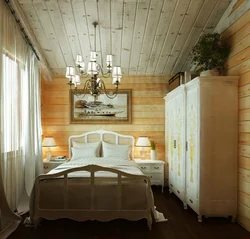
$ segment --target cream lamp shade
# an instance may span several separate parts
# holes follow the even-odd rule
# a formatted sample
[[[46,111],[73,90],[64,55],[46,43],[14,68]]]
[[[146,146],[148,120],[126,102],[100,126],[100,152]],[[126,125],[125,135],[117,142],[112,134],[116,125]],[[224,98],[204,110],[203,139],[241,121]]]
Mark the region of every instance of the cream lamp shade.
[[[46,136],[43,140],[42,145],[43,147],[47,147],[48,148],[47,151],[47,161],[50,161],[51,157],[51,149],[49,148],[53,147],[56,147],[57,146],[55,141],[53,137],[51,136]]]
[[[42,144],[43,147],[53,147],[57,146],[55,141],[53,137],[51,136],[46,136],[43,141]]]
[[[147,136],[139,136],[139,137],[136,143],[136,146],[141,147],[142,147],[140,153],[140,154],[143,160],[145,158],[147,151],[143,148],[146,147],[150,147],[151,145],[151,144]]]
[[[143,147],[150,147],[151,145],[151,144],[147,136],[139,136],[139,137],[137,141],[136,146]]]

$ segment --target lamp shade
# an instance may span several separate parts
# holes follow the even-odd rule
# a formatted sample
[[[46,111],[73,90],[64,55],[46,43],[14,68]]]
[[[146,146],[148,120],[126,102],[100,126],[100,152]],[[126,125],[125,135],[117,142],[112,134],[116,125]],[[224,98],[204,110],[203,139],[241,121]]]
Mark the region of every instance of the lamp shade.
[[[47,136],[43,139],[42,146],[45,147],[53,147],[57,146],[55,141],[53,137],[51,136]]]
[[[136,146],[143,147],[150,147],[151,145],[151,144],[147,136],[139,136],[139,137],[137,141]]]

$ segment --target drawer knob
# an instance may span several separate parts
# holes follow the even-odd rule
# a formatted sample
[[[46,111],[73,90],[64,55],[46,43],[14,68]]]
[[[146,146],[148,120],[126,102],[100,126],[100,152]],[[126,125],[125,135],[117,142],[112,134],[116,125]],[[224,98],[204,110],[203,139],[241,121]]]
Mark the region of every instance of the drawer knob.
[[[154,169],[159,169],[159,167],[154,167]]]
[[[189,199],[190,202],[193,203],[193,200]]]
[[[178,190],[177,191],[180,195],[180,191]]]
[[[146,167],[144,166],[142,166],[141,169],[146,169]]]
[[[48,166],[44,166],[44,169],[48,169]]]
[[[171,187],[173,187],[172,183],[171,185],[170,183]]]

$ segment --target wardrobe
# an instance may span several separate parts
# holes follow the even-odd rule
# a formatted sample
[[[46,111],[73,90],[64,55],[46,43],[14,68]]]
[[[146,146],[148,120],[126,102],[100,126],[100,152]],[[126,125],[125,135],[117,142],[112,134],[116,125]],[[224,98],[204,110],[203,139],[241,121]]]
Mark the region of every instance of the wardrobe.
[[[198,215],[198,221],[202,222],[202,216],[211,217],[226,217],[231,216],[233,222],[235,220],[237,209],[237,160],[238,138],[238,77],[224,76],[206,76],[193,78],[190,82],[181,85],[166,95],[165,100],[166,126],[165,130],[166,134],[166,161],[168,162],[169,178],[169,191],[174,193],[183,203],[185,210],[189,205]]]

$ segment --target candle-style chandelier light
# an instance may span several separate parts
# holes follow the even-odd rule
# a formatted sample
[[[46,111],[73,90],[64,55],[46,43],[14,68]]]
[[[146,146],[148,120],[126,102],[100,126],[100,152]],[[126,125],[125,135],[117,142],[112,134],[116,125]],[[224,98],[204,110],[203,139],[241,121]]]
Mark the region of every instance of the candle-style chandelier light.
[[[97,62],[96,43],[96,28],[98,24],[97,22],[92,22],[95,30],[94,39],[94,49],[90,53],[90,59],[87,65],[87,69],[86,69],[84,60],[81,54],[77,54],[75,62],[77,67],[69,66],[66,67],[66,77],[69,81],[70,90],[74,84],[74,89],[72,89],[73,93],[77,95],[79,94],[84,95],[88,93],[92,95],[96,102],[97,98],[102,92],[105,93],[108,98],[113,99],[116,97],[118,90],[118,86],[120,83],[122,77],[121,68],[120,66],[112,66],[112,52],[109,56],[107,54],[106,63],[107,72],[104,72],[103,67]],[[104,81],[98,77],[100,75],[106,78],[112,76],[112,82],[115,86],[114,90],[109,92],[106,88]],[[84,82],[84,86],[82,89],[78,89],[78,87],[81,83],[81,76],[86,77],[91,77]],[[111,39],[111,25],[110,28],[110,43],[112,46]]]

